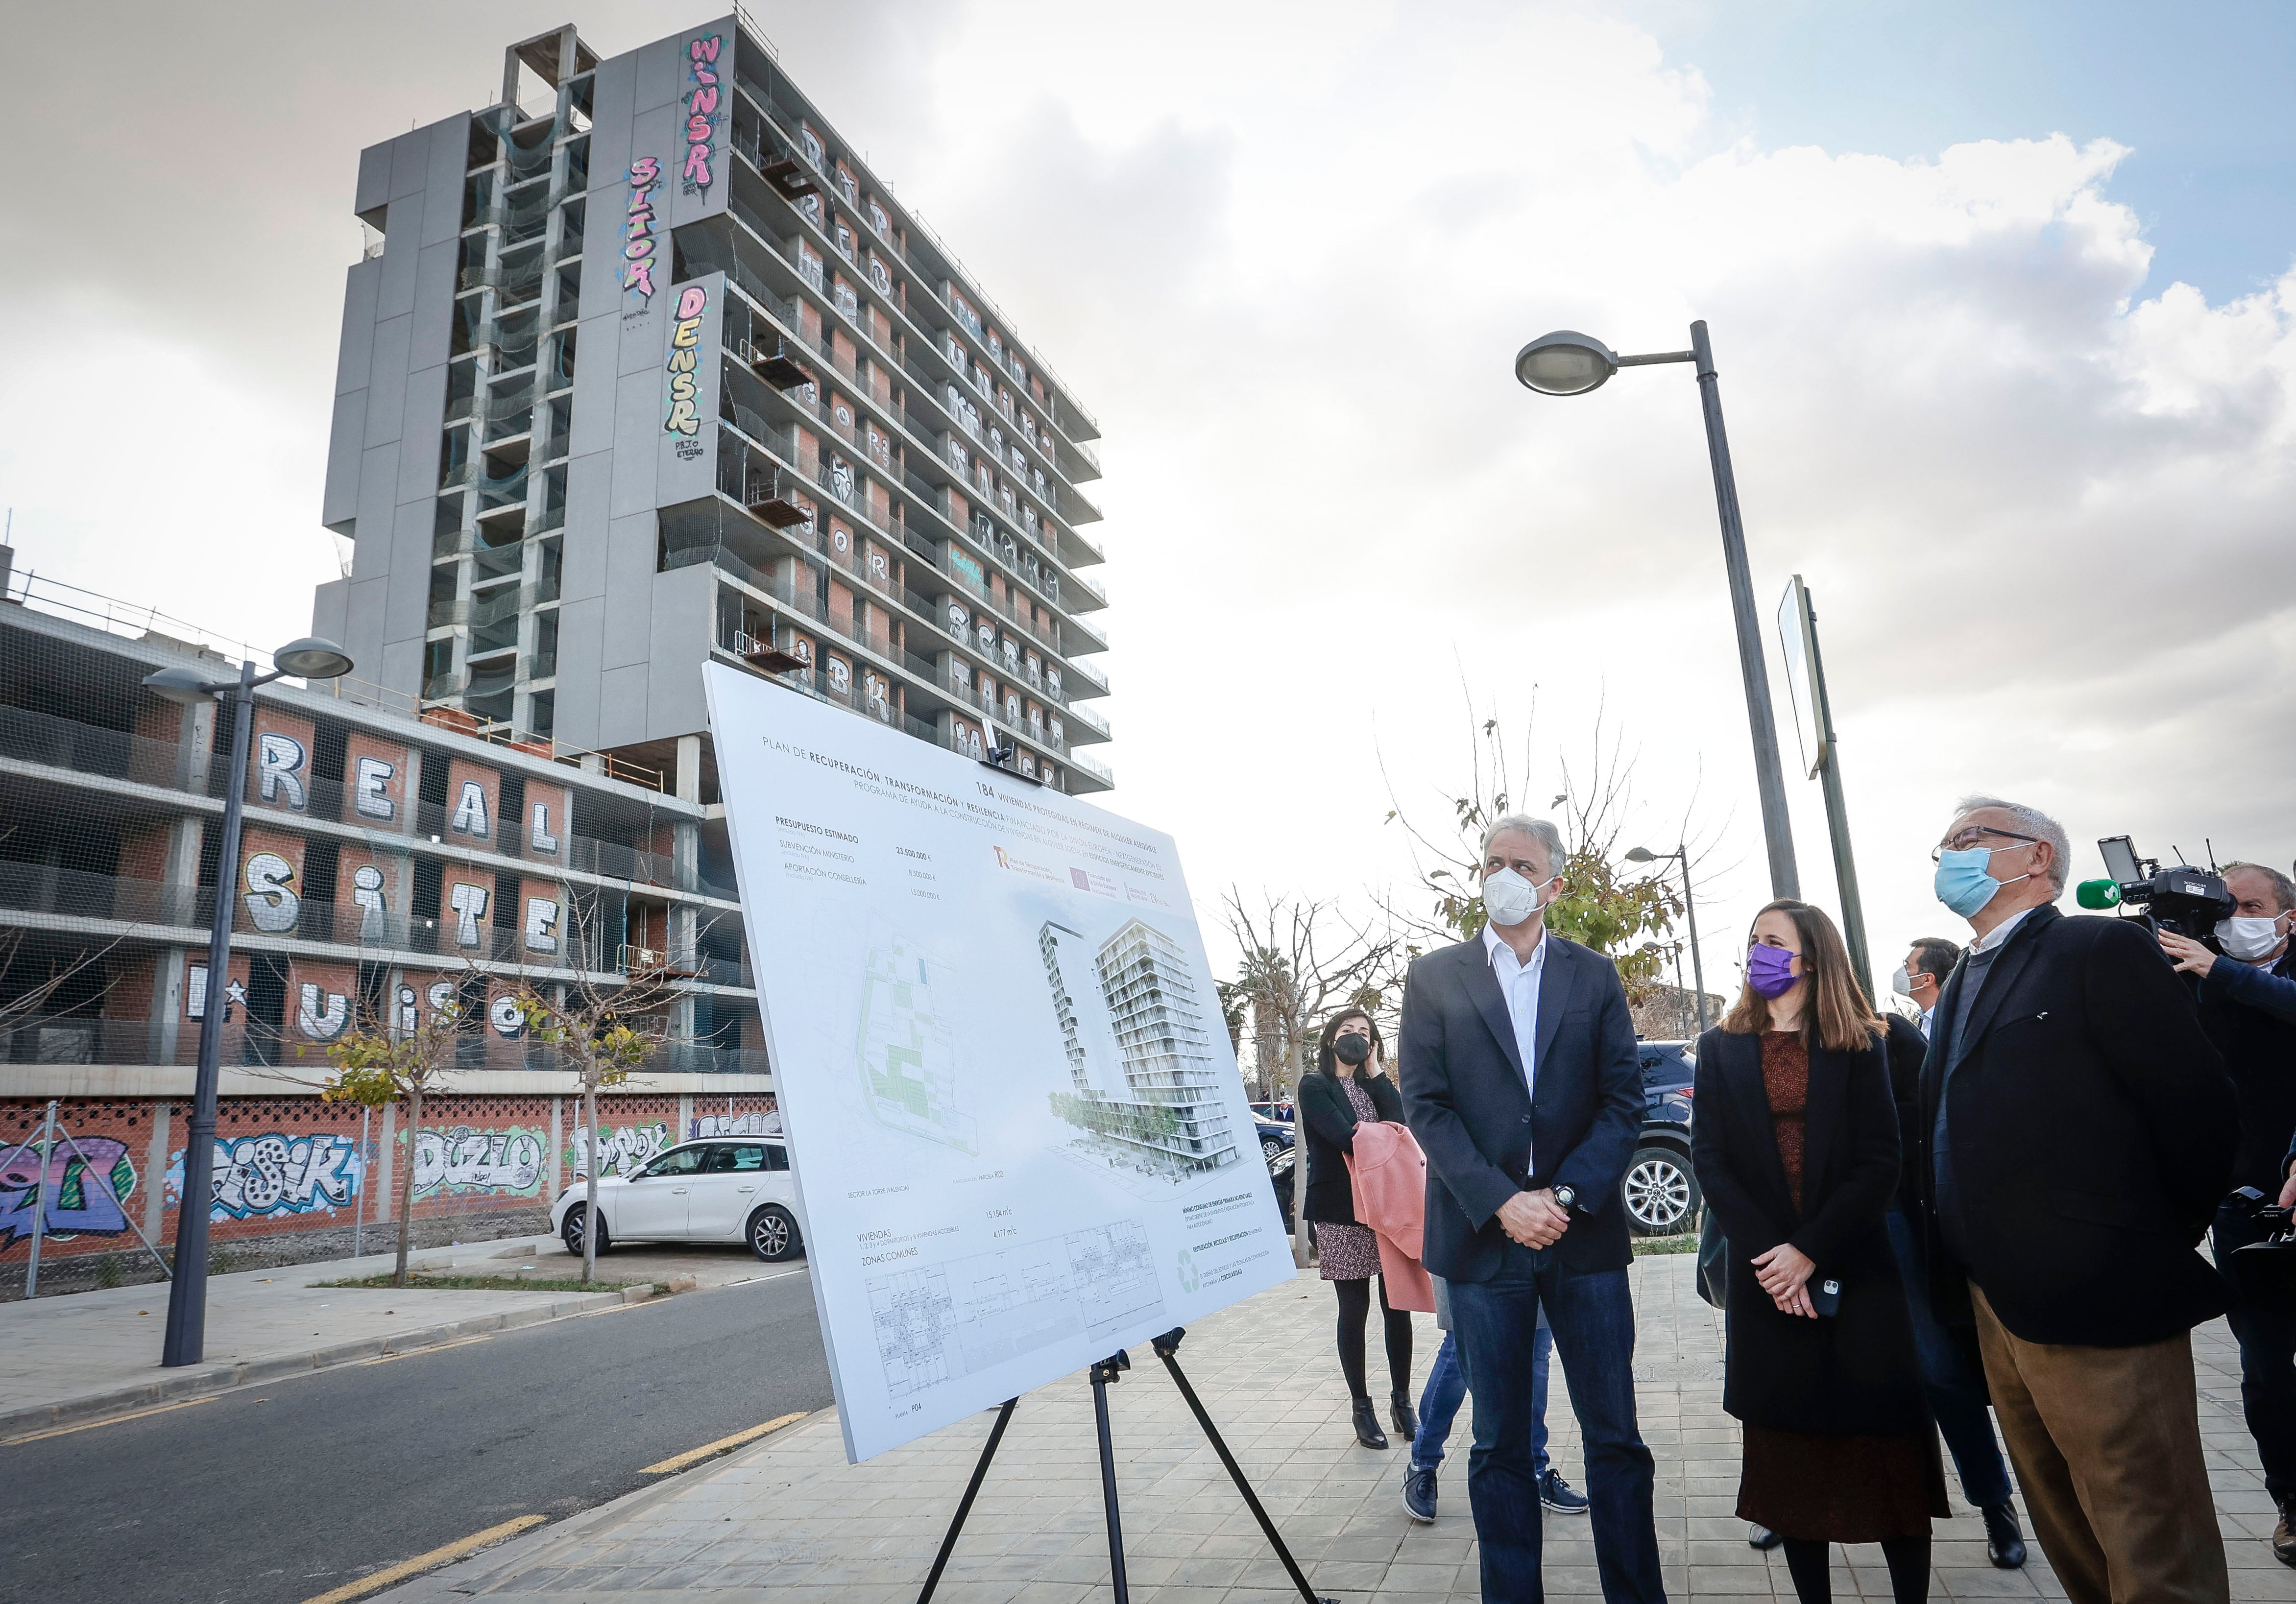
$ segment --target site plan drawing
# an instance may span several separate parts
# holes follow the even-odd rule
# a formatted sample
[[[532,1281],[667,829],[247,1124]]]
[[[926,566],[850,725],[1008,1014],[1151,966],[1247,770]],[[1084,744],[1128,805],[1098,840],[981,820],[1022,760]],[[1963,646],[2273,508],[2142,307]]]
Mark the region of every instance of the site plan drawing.
[[[800,1223],[849,1458],[866,1459],[1290,1279],[1294,1270],[1174,843],[1153,829],[722,663],[706,669],[719,779],[744,905],[788,938],[758,956],[760,1010],[800,1198]]]

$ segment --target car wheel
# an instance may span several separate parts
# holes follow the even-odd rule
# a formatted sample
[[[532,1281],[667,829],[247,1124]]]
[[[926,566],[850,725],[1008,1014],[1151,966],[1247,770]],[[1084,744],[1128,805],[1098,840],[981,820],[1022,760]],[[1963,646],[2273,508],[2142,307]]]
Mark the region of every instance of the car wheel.
[[[1623,1199],[1631,1227],[1636,1234],[1649,1236],[1675,1234],[1683,1230],[1702,1202],[1702,1193],[1687,1160],[1674,1149],[1654,1146],[1639,1149],[1633,1157],[1622,1183]]]
[[[767,1205],[754,1211],[748,1223],[746,1237],[755,1256],[768,1263],[783,1260],[798,1255],[801,1246],[798,1226],[789,1213],[778,1206]]]
[[[569,1210],[562,1228],[562,1239],[570,1252],[578,1257],[584,1255],[584,1237],[586,1216],[586,1204],[578,1204]],[[598,1232],[595,1252],[602,1257],[611,1248],[610,1232],[602,1220]]]
[[[1285,1150],[1281,1140],[1272,1136],[1263,1138],[1261,1145],[1265,1157],[1271,1161]]]

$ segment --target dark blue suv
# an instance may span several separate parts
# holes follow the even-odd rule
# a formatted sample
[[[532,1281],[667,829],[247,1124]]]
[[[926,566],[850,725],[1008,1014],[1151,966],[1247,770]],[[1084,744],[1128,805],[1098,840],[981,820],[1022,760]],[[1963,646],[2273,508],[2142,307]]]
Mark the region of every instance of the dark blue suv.
[[[1703,1200],[1691,1163],[1694,1049],[1691,1042],[1637,1041],[1645,1104],[1644,1128],[1622,1183],[1622,1196],[1631,1229],[1638,1235],[1670,1235],[1686,1230]]]

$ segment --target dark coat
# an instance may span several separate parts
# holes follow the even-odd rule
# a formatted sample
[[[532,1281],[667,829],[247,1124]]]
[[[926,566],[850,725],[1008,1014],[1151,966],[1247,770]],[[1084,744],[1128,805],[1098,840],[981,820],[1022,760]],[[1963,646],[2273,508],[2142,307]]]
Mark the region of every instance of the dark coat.
[[[2230,1183],[2238,1125],[2237,1099],[2220,1057],[2202,1029],[2193,1000],[2147,929],[2134,921],[2062,914],[2047,904],[2026,913],[2000,949],[1957,1042],[1950,1027],[1967,969],[1966,957],[1945,985],[1922,1076],[1922,1116],[1913,1138],[1921,1149],[1922,1226],[1935,1305],[1943,1319],[1967,1318],[1966,1281],[1975,1281],[2007,1330],[2031,1343],[2122,1347],[2163,1340],[2226,1311],[2229,1289],[2195,1249]],[[1946,1109],[1963,1263],[1948,1249],[1939,1217],[1933,1135],[1941,1099]]]
[[[2296,948],[2268,970],[2223,958],[2195,986],[2202,1027],[2224,1060],[2240,1103],[2240,1134],[2231,1185],[2254,1187],[2275,1199],[2285,1176],[2284,1158],[2296,1133],[2296,1019],[2291,1018],[2292,994],[2296,994]]]
[[[1642,1128],[1645,1105],[1636,1041],[1622,984],[1610,959],[1551,933],[1542,971],[1536,1038],[1536,1096],[1529,1093],[1510,1014],[1480,936],[1419,958],[1410,966],[1401,1018],[1401,1076],[1406,1118],[1429,1162],[1423,1261],[1429,1272],[1452,1281],[1485,1281],[1497,1272],[1506,1240],[1495,1215],[1518,1191],[1568,1184],[1581,1212],[1553,1249],[1562,1263],[1583,1272],[1625,1268],[1632,1260],[1620,1183]]]
[[[1883,1222],[1900,1173],[1898,1125],[1883,1047],[1810,1052],[1800,1212],[1796,1212],[1776,1147],[1760,1063],[1760,1037],[1715,1029],[1698,1042],[1693,1158],[1704,1198],[1729,1242],[1724,1409],[1748,1425],[1831,1436],[1909,1434],[1928,1428],[1906,1295]],[[1783,1313],[1759,1285],[1751,1260],[1788,1241],[1816,1263],[1813,1284],[1831,1278],[1841,1283],[1838,1314],[1816,1320]]]
[[[1885,1052],[1893,1102],[1897,1114],[1901,1151],[1900,1177],[1891,1203],[1910,1219],[1916,1216],[1919,1209],[1919,1149],[1909,1135],[1919,1121],[1921,1106],[1920,1076],[1929,1043],[1915,1021],[1892,1012],[1884,1018],[1887,1033]]]
[[[1299,1132],[1304,1138],[1308,1166],[1304,1218],[1322,1223],[1358,1223],[1353,1212],[1352,1181],[1343,1156],[1351,1152],[1357,1120],[1340,1079],[1319,1072],[1302,1076],[1298,1094]],[[1385,1075],[1362,1077],[1361,1083],[1382,1121],[1403,1123],[1402,1101],[1393,1081]]]

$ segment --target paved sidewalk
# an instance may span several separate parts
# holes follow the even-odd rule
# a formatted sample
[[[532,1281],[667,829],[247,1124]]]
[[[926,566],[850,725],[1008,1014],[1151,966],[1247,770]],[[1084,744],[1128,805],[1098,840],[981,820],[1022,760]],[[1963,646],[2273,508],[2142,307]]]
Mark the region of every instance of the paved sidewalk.
[[[684,1598],[719,1604],[866,1604],[914,1599],[993,1417],[981,1415],[858,1467],[846,1466],[834,1414],[824,1413],[717,1462],[376,1596],[404,1604],[505,1595],[533,1604],[611,1604]],[[1402,1449],[1376,1453],[1353,1445],[1332,1344],[1332,1294],[1308,1273],[1190,1330],[1180,1359],[1319,1592],[1353,1600],[1475,1600],[1476,1548],[1464,1488],[1464,1417],[1445,1466],[1439,1520],[1415,1526],[1399,1508]],[[1670,1598],[1793,1597],[1783,1559],[1751,1551],[1734,1516],[1738,1430],[1720,1411],[1719,1317],[1694,1297],[1691,1255],[1641,1259],[1631,1274],[1636,1292],[1640,1419],[1658,1458],[1657,1524]],[[1297,1598],[1161,1368],[1144,1346],[1111,1398],[1130,1581],[1139,1604],[1274,1604]],[[1023,1398],[938,1596],[955,1604],[1105,1598],[1108,1573],[1089,1387],[1080,1373]],[[2221,1322],[2201,1331],[2202,1420],[2237,1600],[2296,1600],[2296,1573],[2274,1562],[2264,1541],[2274,1519],[2239,1413],[2236,1358]],[[2024,1572],[1995,1571],[1956,1485],[1956,1518],[1939,1524],[1933,1598],[2062,1598],[2038,1548]],[[1600,1597],[1586,1521],[1547,1517],[1546,1586],[1555,1602]],[[1835,1552],[1837,1596],[1890,1597],[1878,1547]],[[1556,1460],[1581,1485],[1578,1432],[1563,1397],[1559,1365],[1551,1413]],[[1414,1363],[1423,1375],[1438,1334],[1423,1316]]]
[[[314,1282],[390,1273],[396,1252],[213,1276],[209,1282],[204,1363],[170,1371],[159,1367],[168,1288],[154,1283],[0,1304],[0,1441],[253,1383],[599,1309],[650,1295],[652,1281],[722,1286],[774,1271],[737,1245],[617,1248],[598,1266],[602,1281],[647,1283],[647,1289],[584,1293],[321,1288]],[[409,1258],[414,1267],[557,1278],[579,1276],[579,1263],[553,1237],[542,1236],[420,1250]]]

